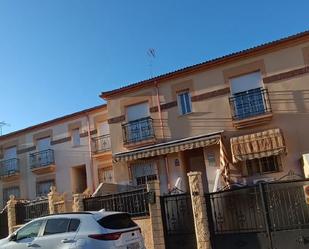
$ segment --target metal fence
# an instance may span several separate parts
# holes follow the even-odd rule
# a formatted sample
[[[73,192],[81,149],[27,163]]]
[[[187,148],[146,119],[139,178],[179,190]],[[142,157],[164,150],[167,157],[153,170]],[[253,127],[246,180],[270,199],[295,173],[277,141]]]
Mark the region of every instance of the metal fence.
[[[145,118],[144,118],[128,122],[128,123],[122,125],[123,135],[123,139],[124,143],[130,143],[139,142],[145,140],[151,139],[155,137],[154,129],[153,124],[153,120],[151,117],[147,117]]]
[[[214,232],[218,234],[222,233],[245,232],[249,232],[260,231],[264,229],[263,207],[261,201],[261,194],[258,186],[254,186],[241,189],[231,190],[220,192],[207,194],[207,198],[209,198],[209,202],[211,206],[214,230]]]
[[[234,94],[233,96],[229,98],[229,99],[232,115],[233,120],[239,120],[266,113],[270,113],[271,111],[271,107],[268,93],[267,89],[263,88],[257,88],[251,90]]]
[[[8,224],[7,209],[5,209],[0,212],[0,239],[4,238],[8,236]]]
[[[283,183],[279,183],[265,184],[264,189],[266,200],[267,206],[267,210],[270,221],[270,227],[272,231],[276,231],[296,229],[309,228],[309,206],[305,200],[305,196],[303,186],[305,184],[309,185],[309,180],[305,181],[294,181]]]
[[[112,211],[127,212],[133,217],[145,216],[149,215],[148,197],[148,193],[146,189],[137,190],[121,193],[109,195],[88,198],[84,199],[84,207],[85,211],[97,211],[103,209],[107,211]]]
[[[5,161],[0,161],[0,177],[7,177],[13,175],[14,175],[20,172],[19,164],[19,160],[16,158],[12,158],[14,159],[3,160]]]
[[[167,249],[188,249],[186,248],[195,249],[196,247],[196,240],[194,224],[193,214],[190,194],[178,194],[174,195],[166,195],[161,197],[161,206],[165,240]]]
[[[93,153],[97,153],[109,151],[111,148],[111,141],[109,133],[108,135],[104,135],[93,138],[92,137],[93,149]]]
[[[54,152],[54,150],[50,149],[46,149],[48,150],[45,150],[30,154],[30,165],[32,169],[34,168],[38,168],[50,165],[55,163]]]
[[[288,181],[282,182],[262,183],[256,186],[248,187],[232,190],[210,193],[205,195],[209,217],[209,221],[212,235],[213,247],[222,249],[239,248],[242,244],[244,249],[262,249],[266,248],[275,249],[283,249],[308,248],[309,244],[309,206],[306,202],[304,190],[304,186],[309,186],[309,180],[299,180],[297,181]]]
[[[49,208],[48,199],[41,199],[43,200],[38,200],[30,202],[19,202],[17,203],[15,208],[16,214],[16,222],[18,225],[26,223],[32,220],[33,219],[48,215],[49,213]]]

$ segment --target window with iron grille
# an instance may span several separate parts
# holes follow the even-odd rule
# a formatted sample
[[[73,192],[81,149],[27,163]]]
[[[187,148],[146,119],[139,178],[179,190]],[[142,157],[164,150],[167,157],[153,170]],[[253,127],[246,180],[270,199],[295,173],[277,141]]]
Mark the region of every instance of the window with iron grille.
[[[132,173],[133,180],[136,185],[144,185],[153,180],[157,180],[157,173],[156,164],[153,162],[142,162],[144,163],[135,164],[131,165]]]
[[[154,138],[153,120],[150,116],[149,110],[149,106],[148,102],[144,102],[142,103],[126,107],[127,119],[128,122],[122,125],[123,133],[123,138],[125,143],[132,143],[150,139]]]
[[[98,174],[99,172],[99,182],[102,183],[113,183],[113,172],[112,168],[101,168],[103,169],[99,169]]]
[[[239,120],[265,113],[270,111],[270,107],[267,89],[263,89],[261,72],[258,71],[230,79],[231,87],[231,91],[232,95],[229,100],[230,100],[231,107],[233,119]]]
[[[271,156],[269,157],[265,157],[257,159],[247,160],[245,163],[248,174],[248,175],[252,176],[252,175],[272,173],[277,172],[280,170],[281,166],[281,160],[280,156]]]
[[[143,141],[145,140],[152,139],[155,137],[153,125],[153,121],[151,117],[145,117],[147,118],[138,119],[140,120],[131,121],[128,123],[122,125],[124,142],[127,143],[131,143]]]

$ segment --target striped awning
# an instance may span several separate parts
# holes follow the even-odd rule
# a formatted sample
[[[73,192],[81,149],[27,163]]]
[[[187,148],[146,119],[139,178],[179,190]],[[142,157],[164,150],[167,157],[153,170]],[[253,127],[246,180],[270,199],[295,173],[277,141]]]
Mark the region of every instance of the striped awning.
[[[286,149],[283,136],[279,128],[275,128],[277,129],[272,129],[256,133],[230,138],[232,155],[234,164],[235,162],[249,160],[266,157],[274,155],[278,155],[284,153]]]
[[[181,151],[189,150],[197,148],[204,147],[216,144],[219,144],[221,136],[222,131],[218,132],[205,135],[193,137],[162,143],[133,150],[126,152],[118,153],[113,155],[115,161],[130,161],[158,156],[164,155]]]

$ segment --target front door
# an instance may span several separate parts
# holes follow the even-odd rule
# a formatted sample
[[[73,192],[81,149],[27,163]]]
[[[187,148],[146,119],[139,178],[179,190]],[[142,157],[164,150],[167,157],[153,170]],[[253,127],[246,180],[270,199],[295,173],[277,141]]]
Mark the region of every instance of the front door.
[[[202,174],[202,178],[204,190],[206,192],[208,192],[208,186],[206,173],[206,169],[204,157],[203,148],[199,148],[201,149],[197,149],[185,151],[185,158],[187,158],[187,172],[193,171],[201,172]]]

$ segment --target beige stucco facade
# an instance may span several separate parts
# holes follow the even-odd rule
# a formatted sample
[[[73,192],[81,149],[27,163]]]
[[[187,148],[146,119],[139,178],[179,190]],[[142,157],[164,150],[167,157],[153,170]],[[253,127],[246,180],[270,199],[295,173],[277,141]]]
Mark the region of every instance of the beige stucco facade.
[[[227,56],[174,72],[130,86],[102,94],[108,104],[96,107],[63,117],[0,137],[0,162],[4,161],[5,150],[16,146],[16,157],[19,161],[20,174],[0,178],[0,205],[2,205],[4,189],[19,186],[20,198],[32,199],[36,197],[38,182],[53,180],[59,192],[67,192],[70,197],[72,193],[82,192],[86,187],[94,191],[101,182],[124,184],[136,184],[132,170],[135,164],[152,163],[156,165],[152,173],[160,182],[162,193],[168,193],[175,185],[178,179],[182,179],[182,191],[189,191],[187,172],[194,171],[201,171],[205,191],[212,191],[226,183],[226,175],[218,180],[218,170],[222,170],[222,150],[227,158],[225,165],[228,169],[228,178],[233,182],[251,184],[256,179],[266,179],[277,180],[289,174],[299,177],[304,177],[303,167],[308,167],[307,160],[303,155],[309,153],[309,136],[307,130],[309,122],[309,67],[309,41],[308,32],[303,35]],[[279,128],[284,142],[284,153],[280,153],[280,168],[273,173],[249,175],[243,162],[233,162],[230,139],[244,135],[256,133]],[[259,71],[261,78],[261,88],[267,90],[268,112],[238,120],[233,119],[230,100],[232,94],[231,79]],[[147,106],[150,119],[148,121],[153,131],[152,138],[133,143],[125,140],[124,126],[132,123],[127,110],[138,103],[142,109],[144,102]],[[50,137],[50,148],[54,154],[54,162],[43,170],[31,168],[30,155],[38,151],[39,139]],[[159,155],[145,156],[137,155],[135,159],[118,160],[118,155],[160,145],[162,150],[170,143],[175,143],[170,150]],[[180,114],[179,94],[184,91],[188,92],[191,100],[191,111],[184,115]],[[201,136],[213,136],[220,136],[220,142],[212,143],[203,142],[203,146],[194,144],[191,140]],[[79,146],[74,146],[73,136],[78,129]],[[181,148],[183,140],[189,141],[185,149]],[[142,132],[146,129],[139,124],[135,127]],[[306,175],[309,169],[305,168]]]
[[[281,43],[236,59],[223,61],[219,65],[202,67],[187,73],[177,72],[168,77],[150,80],[145,83],[138,84],[132,88],[115,90],[112,94],[102,92],[102,96],[107,102],[108,115],[112,140],[112,151],[114,155],[132,151],[153,144],[168,142],[221,131],[228,157],[231,163],[231,174],[233,181],[252,182],[253,178],[270,178],[274,181],[285,177],[288,173],[303,177],[303,172],[301,160],[303,154],[309,153],[309,136],[307,131],[309,123],[309,72],[308,68],[309,44],[309,37],[307,36],[289,43]],[[286,148],[286,152],[280,155],[282,166],[276,173],[256,175],[252,177],[245,176],[241,165],[232,163],[230,138],[247,134],[251,134],[275,128],[279,128],[282,132]],[[171,153],[157,157],[141,158],[145,160],[155,160],[163,192],[167,192],[175,183],[178,177],[186,178],[186,173],[190,171],[206,171],[203,177],[208,178],[205,186],[209,188],[213,187],[215,175],[215,169],[220,167],[220,145],[215,145],[208,147],[202,148],[199,154],[205,157],[199,159],[195,158],[191,164],[185,161],[192,157],[193,150]],[[233,120],[229,100],[231,95],[230,84],[231,78],[250,73],[260,71],[262,78],[262,87],[268,90],[268,96],[271,106],[271,110],[264,118],[258,117],[253,117],[248,121],[239,124]],[[148,102],[150,116],[153,120],[155,139],[151,144],[145,144],[141,143],[129,146],[123,142],[123,124],[128,122],[126,107],[143,102]],[[142,160],[127,160],[129,161],[114,163],[115,182],[128,183],[133,181],[130,166]],[[192,106],[192,113],[180,116],[177,101],[177,93],[183,90],[190,91]],[[207,167],[207,156],[210,152],[215,158],[216,167]],[[200,165],[201,160],[205,161],[204,165]],[[187,183],[185,188],[189,188]]]
[[[37,183],[52,180],[60,193],[66,192],[70,200],[73,193],[82,193],[87,187],[92,191],[98,187],[100,181],[99,177],[100,171],[106,168],[111,169],[112,165],[109,134],[105,134],[103,143],[107,141],[107,146],[102,151],[97,149],[94,140],[102,135],[100,131],[101,124],[106,123],[107,111],[105,105],[102,105],[50,121],[9,134],[0,137],[0,157],[2,162],[6,161],[4,157],[5,150],[13,146],[16,147],[18,163],[20,172],[14,172],[9,175],[2,175],[0,181],[0,206],[4,206],[3,199],[3,194],[5,190],[11,187],[18,187],[20,192],[18,198],[27,199],[33,199],[37,197]],[[54,158],[53,163],[49,163],[35,169],[31,168],[30,155],[39,151],[38,144],[39,139],[50,137],[50,144],[49,148],[53,151]],[[73,130],[78,132],[77,138],[78,144],[74,144],[73,139]],[[7,163],[1,163],[2,168],[9,167]]]

